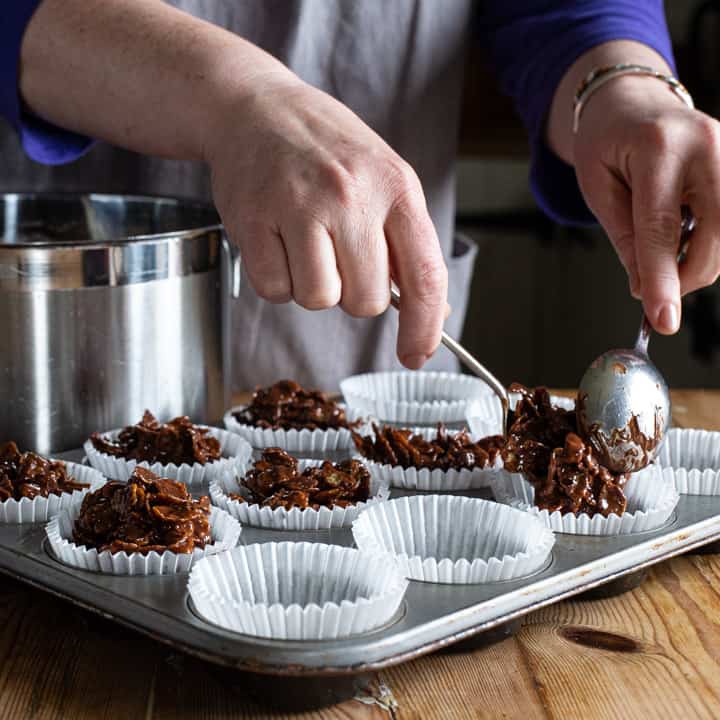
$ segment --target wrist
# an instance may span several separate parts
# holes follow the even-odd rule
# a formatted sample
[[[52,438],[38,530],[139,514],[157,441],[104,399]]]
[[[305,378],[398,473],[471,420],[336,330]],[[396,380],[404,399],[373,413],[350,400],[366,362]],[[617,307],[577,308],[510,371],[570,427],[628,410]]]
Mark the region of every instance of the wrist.
[[[573,101],[573,134],[578,132],[583,113],[587,105],[605,88],[617,88],[621,98],[624,93],[632,101],[639,104],[647,97],[653,105],[662,105],[663,95],[657,92],[658,86],[663,86],[665,98],[671,95],[690,109],[695,109],[692,98],[684,86],[673,76],[659,71],[647,66],[631,63],[621,63],[593,69],[584,79],[578,88]],[[610,93],[606,93],[607,99],[614,96]]]
[[[256,128],[265,126],[269,121],[268,115],[282,110],[277,98],[282,95],[283,90],[302,85],[302,81],[281,62],[250,43],[240,41],[246,46],[242,54],[232,49],[222,57],[215,57],[208,73],[210,79],[208,95],[202,100],[205,110],[200,117],[200,158],[211,165],[215,156],[226,151],[224,144],[228,133],[241,137]]]

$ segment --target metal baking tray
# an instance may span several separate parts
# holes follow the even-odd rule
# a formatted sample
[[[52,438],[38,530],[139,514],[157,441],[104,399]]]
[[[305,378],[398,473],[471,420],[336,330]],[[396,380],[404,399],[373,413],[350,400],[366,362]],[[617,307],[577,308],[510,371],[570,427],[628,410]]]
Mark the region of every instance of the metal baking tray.
[[[0,570],[186,652],[223,665],[256,673],[292,676],[360,674],[408,660],[502,626],[535,609],[639,571],[645,567],[720,538],[720,497],[682,496],[674,514],[663,528],[639,534],[609,537],[588,537],[558,534],[550,562],[543,570],[523,579],[467,586],[410,582],[400,613],[386,626],[367,634],[336,641],[274,641],[236,634],[207,623],[194,613],[186,588],[187,575],[141,577],[104,575],[71,568],[54,559],[46,548],[44,525],[0,525]],[[241,543],[275,540],[303,540],[352,545],[350,529],[309,532],[273,531],[243,527]],[[78,459],[82,452],[64,454],[65,459]]]

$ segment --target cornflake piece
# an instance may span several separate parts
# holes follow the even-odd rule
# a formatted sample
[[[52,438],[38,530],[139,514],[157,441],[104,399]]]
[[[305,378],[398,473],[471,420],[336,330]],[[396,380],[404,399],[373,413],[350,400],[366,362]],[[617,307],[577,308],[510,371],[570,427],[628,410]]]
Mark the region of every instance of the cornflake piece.
[[[502,436],[489,436],[478,441],[472,441],[466,430],[452,434],[448,433],[442,423],[438,424],[435,438],[427,441],[419,434],[414,434],[409,429],[398,429],[388,426],[379,427],[372,423],[374,436],[363,436],[353,431],[353,440],[359,452],[365,457],[378,463],[402,467],[406,469],[412,467],[444,470],[459,469],[485,468],[493,464],[500,453],[504,442]]]
[[[33,452],[21,453],[14,442],[6,442],[0,446],[0,502],[11,499],[19,501],[23,498],[47,497],[52,494],[58,495],[88,488],[90,484],[77,482],[72,476],[68,475],[64,462],[49,460]]]
[[[629,476],[625,474],[616,474],[598,463],[590,447],[577,435],[576,412],[552,406],[547,388],[540,387],[530,390],[518,384],[513,384],[509,391],[519,393],[522,397],[509,421],[508,438],[502,453],[505,470],[524,473],[535,488],[535,506],[553,512],[609,516],[612,512],[619,515],[626,511],[627,502],[623,488]]]
[[[199,463],[204,464],[221,458],[220,442],[209,433],[208,429],[193,424],[187,416],[180,416],[164,424],[159,423],[150,411],[146,410],[141,421],[134,425],[126,427],[120,432],[116,441],[111,440],[99,433],[92,433],[91,442],[98,451],[111,456],[151,463],[159,462],[163,464],[173,463],[177,465]]]
[[[347,507],[356,503],[368,501],[370,491],[370,474],[363,464],[356,460],[347,460],[336,464],[326,461],[318,466],[309,466],[301,473],[298,469],[298,460],[279,448],[268,448],[239,483],[248,490],[249,497],[235,493],[228,494],[231,499],[241,502],[257,503],[267,507],[291,509],[295,507],[318,509],[322,507]]]
[[[286,430],[295,429],[325,430],[356,427],[360,422],[349,423],[344,410],[335,401],[331,400],[322,392],[304,389],[297,383],[291,380],[282,380],[266,388],[258,389],[254,394],[251,404],[241,411],[234,413],[234,417],[241,423],[257,427]]]
[[[85,497],[73,531],[73,541],[77,544],[103,551],[147,554],[152,551],[159,552],[190,553],[196,548],[203,548],[212,542],[210,528],[210,500],[208,496],[194,500],[183,483],[161,478],[144,468],[137,467],[127,483],[112,481]]]

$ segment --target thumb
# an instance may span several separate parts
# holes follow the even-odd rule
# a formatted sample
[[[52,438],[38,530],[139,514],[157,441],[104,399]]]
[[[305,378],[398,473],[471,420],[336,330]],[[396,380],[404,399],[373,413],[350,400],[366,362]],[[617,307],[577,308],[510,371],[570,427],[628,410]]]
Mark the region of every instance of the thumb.
[[[681,286],[677,262],[677,257],[681,220],[681,194],[671,181],[673,172],[649,178],[649,182],[641,182],[633,195],[633,214],[635,229],[635,248],[643,303],[646,315],[655,329],[662,334],[673,334],[679,329],[681,309]],[[664,177],[666,182],[660,182],[658,177]]]

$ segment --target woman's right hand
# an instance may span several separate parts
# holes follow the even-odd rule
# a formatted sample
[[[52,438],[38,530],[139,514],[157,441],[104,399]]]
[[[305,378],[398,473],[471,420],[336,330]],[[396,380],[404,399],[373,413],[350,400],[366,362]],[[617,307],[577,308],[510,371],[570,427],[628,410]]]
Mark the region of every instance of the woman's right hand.
[[[283,69],[254,77],[251,90],[218,108],[205,142],[205,157],[211,168],[215,202],[231,239],[239,246],[248,277],[259,295],[272,302],[294,301],[312,311],[339,305],[352,316],[367,317],[382,314],[389,304],[390,279],[397,283],[403,297],[397,350],[399,358],[408,368],[419,368],[438,347],[447,301],[447,272],[434,226],[429,216],[421,184],[412,168],[352,111],[326,93],[307,85]]]

